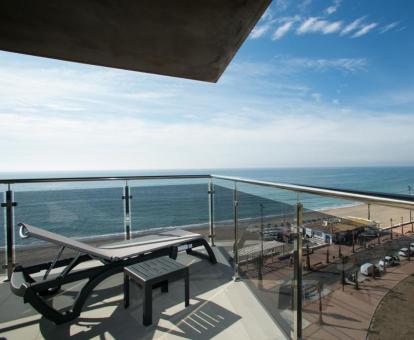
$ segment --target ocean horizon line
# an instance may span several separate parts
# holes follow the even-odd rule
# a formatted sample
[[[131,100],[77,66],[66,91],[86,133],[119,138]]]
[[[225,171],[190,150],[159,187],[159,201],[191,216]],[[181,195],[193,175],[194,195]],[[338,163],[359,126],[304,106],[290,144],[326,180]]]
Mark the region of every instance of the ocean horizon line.
[[[193,171],[197,172],[215,170],[221,171],[256,170],[274,170],[307,169],[319,169],[323,170],[338,169],[365,169],[369,168],[373,169],[382,168],[414,168],[414,164],[380,164],[378,165],[319,165],[311,166],[313,165],[293,166],[295,165],[287,166],[270,166],[248,167],[223,167],[201,168],[186,168],[144,169],[71,169],[67,170],[65,169],[31,170],[22,170],[18,169],[14,170],[6,170],[0,171],[0,174],[21,173],[90,173],[123,172],[121,173],[132,172],[165,172],[170,171],[174,172]]]

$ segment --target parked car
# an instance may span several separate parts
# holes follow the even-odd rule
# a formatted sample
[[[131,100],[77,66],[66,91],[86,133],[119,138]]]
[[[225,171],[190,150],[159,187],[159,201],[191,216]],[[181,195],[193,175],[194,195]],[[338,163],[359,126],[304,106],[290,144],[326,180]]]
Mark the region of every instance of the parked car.
[[[378,263],[378,268],[379,266],[382,270],[385,267],[390,267],[395,266],[400,264],[400,260],[398,256],[385,256],[384,259],[380,260]]]
[[[400,249],[399,253],[398,251],[398,256],[403,257],[408,257],[409,255],[412,256],[414,255],[414,249],[413,247],[412,249],[410,245],[410,252],[406,247]]]
[[[386,256],[386,258],[385,256],[386,262],[387,260],[390,265],[399,265],[400,263],[400,259],[399,257],[394,255],[395,256]]]
[[[361,265],[360,270],[361,274],[365,275],[366,276],[372,276],[373,274],[377,275],[380,273],[380,269],[378,266],[371,263],[363,263],[365,264]]]

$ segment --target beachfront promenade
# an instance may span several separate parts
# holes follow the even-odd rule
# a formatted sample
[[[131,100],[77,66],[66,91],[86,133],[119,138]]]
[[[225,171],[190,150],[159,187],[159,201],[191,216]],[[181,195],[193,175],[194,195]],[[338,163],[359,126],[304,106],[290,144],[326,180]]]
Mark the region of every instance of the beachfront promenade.
[[[304,318],[311,323],[304,331],[305,337],[311,339],[330,339],[334,337],[342,339],[365,339],[374,313],[380,301],[400,282],[414,273],[414,261],[410,261],[406,258],[401,258],[401,265],[393,267],[389,267],[377,278],[359,276],[360,282],[358,291],[353,285],[345,285],[344,290],[340,279],[329,285],[329,279],[324,279],[331,292],[322,298],[322,324],[319,319],[319,300],[306,303],[304,307]],[[344,256],[349,256],[351,262],[356,258],[359,263],[366,262],[374,262],[386,253],[390,254],[397,253],[398,249],[407,246],[412,240],[411,225],[406,225],[404,229],[404,236],[396,231],[392,241],[389,235],[380,238],[380,244],[376,238],[367,244],[367,249],[357,248],[354,254],[351,247],[340,247]],[[322,269],[318,273],[308,272],[306,276],[312,279],[325,275],[329,276],[330,266],[336,266],[337,270],[342,268],[340,259]],[[320,253],[319,258],[322,262],[323,254]],[[333,252],[338,251],[338,247],[334,247]],[[401,227],[395,229],[401,231]]]
[[[356,246],[353,253],[352,246],[334,245],[318,249],[311,253],[309,262],[312,268],[307,268],[306,254],[303,259],[304,269],[303,277],[305,297],[303,307],[303,320],[304,324],[303,335],[304,339],[366,339],[368,335],[376,333],[368,332],[372,318],[380,301],[397,285],[403,280],[414,273],[414,259],[401,258],[401,264],[394,267],[387,267],[386,271],[375,277],[367,277],[358,273],[359,288],[349,284],[342,284],[342,256],[348,259],[344,267],[346,276],[358,271],[361,264],[368,262],[377,264],[380,259],[387,255],[397,254],[400,248],[408,246],[412,241],[411,225],[407,225],[402,228],[396,226],[392,240],[388,234],[372,240],[363,246]],[[288,259],[281,261],[274,261],[269,258],[265,264],[263,281],[258,280],[257,273],[252,267],[244,267],[246,275],[263,291],[279,291],[283,289],[288,297],[280,295],[269,302],[270,295],[263,297],[262,303],[281,305],[281,297],[285,299],[285,304],[289,304],[291,296],[289,290],[291,282],[288,278],[293,278],[292,265]],[[318,293],[317,287],[321,286],[321,299]],[[329,262],[327,262],[327,251],[329,247]],[[401,234],[403,228],[404,235]]]
[[[370,278],[365,279],[360,285],[359,290],[357,290],[352,286],[347,285],[343,292],[341,283],[331,286],[332,292],[323,298],[322,303],[322,324],[319,320],[319,301],[314,301],[304,306],[304,318],[311,324],[303,330],[305,338],[312,339],[366,339],[369,327],[374,313],[380,301],[400,282],[414,273],[414,261],[410,262],[406,261],[399,266],[387,269],[387,273],[376,279]]]

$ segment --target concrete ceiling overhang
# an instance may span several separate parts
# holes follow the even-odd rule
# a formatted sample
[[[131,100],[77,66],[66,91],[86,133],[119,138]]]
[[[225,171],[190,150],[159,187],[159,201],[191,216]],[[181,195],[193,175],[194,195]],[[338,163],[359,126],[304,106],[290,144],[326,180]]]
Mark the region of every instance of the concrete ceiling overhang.
[[[272,0],[72,0],[5,0],[0,2],[0,49],[20,53],[110,67],[213,82],[218,80],[237,51]]]

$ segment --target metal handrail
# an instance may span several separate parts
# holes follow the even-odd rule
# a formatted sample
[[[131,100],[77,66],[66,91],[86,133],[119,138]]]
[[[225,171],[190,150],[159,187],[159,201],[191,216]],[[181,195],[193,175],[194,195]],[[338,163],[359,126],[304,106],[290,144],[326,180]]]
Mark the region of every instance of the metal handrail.
[[[362,202],[366,203],[382,205],[407,209],[414,209],[414,196],[398,194],[393,194],[364,191],[331,188],[311,186],[296,184],[271,182],[265,181],[253,180],[244,178],[218,175],[211,175],[211,178],[255,185],[260,186],[269,187],[291,191],[299,193],[305,193],[337,198]]]
[[[0,184],[15,184],[42,183],[65,182],[79,182],[102,181],[132,180],[154,180],[177,179],[209,179],[212,177],[209,175],[201,174],[199,175],[152,175],[144,176],[146,175],[136,176],[111,176],[75,177],[49,178],[40,178],[18,179],[0,179]]]
[[[301,193],[305,193],[356,201],[373,204],[383,205],[407,209],[414,209],[414,197],[409,195],[381,193],[377,192],[353,190],[320,187],[297,184],[272,182],[248,179],[245,178],[219,175],[197,174],[199,175],[152,175],[130,176],[115,176],[81,177],[45,178],[13,179],[0,179],[0,184],[8,184],[40,183],[73,182],[108,181],[135,180],[157,180],[180,179],[217,179],[243,183],[286,190]]]

